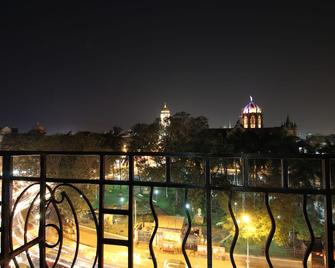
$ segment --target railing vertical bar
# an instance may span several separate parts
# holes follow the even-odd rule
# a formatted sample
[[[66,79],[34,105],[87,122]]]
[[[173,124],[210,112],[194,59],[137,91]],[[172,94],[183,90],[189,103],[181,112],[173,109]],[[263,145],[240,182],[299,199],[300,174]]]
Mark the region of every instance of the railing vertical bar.
[[[99,227],[97,231],[98,241],[98,246],[97,250],[98,256],[98,267],[101,268],[104,266],[104,246],[103,242],[104,232],[104,215],[103,211],[104,207],[104,190],[105,170],[105,162],[104,155],[100,155],[99,162],[99,216]]]
[[[5,268],[9,267],[9,263],[10,261],[9,257],[10,251],[10,241],[11,237],[10,226],[10,215],[12,195],[11,175],[12,165],[12,160],[11,156],[7,154],[3,156],[3,164],[2,171],[3,175],[2,184],[2,200],[1,221],[2,225],[1,242],[1,259],[6,259],[2,267]]]
[[[333,240],[333,230],[332,209],[332,200],[330,182],[331,179],[330,174],[330,160],[331,159],[327,158],[322,160],[322,167],[324,184],[326,191],[325,200],[326,206],[325,211],[325,215],[326,223],[325,221],[326,241],[326,268],[334,268],[334,262],[333,253],[334,249]]]
[[[190,207],[189,203],[188,202],[188,190],[186,187],[185,192],[184,200],[185,204],[184,207],[187,218],[188,226],[184,237],[182,241],[182,252],[186,262],[186,264],[188,268],[192,268],[192,266],[188,257],[186,250],[186,243],[191,230],[191,219],[189,211]]]
[[[235,229],[234,237],[233,238],[230,249],[230,260],[233,267],[233,268],[237,268],[234,258],[234,250],[238,239],[239,233],[239,229],[237,221],[232,208],[232,197],[233,193],[231,190],[229,193],[228,204],[228,206],[229,212],[233,222]]]
[[[45,228],[46,224],[46,155],[41,153],[40,158],[40,209],[39,230],[39,238],[40,236],[41,240],[39,243],[39,247],[40,255],[39,257],[40,261],[40,266],[41,268],[45,268],[46,266],[46,232]]]
[[[206,213],[207,233],[207,267],[212,267],[212,216],[212,206],[211,201],[212,203],[211,196],[211,180],[210,163],[210,159],[206,158],[205,162],[205,166],[206,186]]]
[[[264,195],[264,199],[266,208],[270,219],[271,221],[271,229],[266,242],[265,249],[265,254],[268,265],[271,268],[273,268],[273,265],[270,258],[269,251],[272,240],[275,233],[276,228],[276,224],[271,209],[269,202],[269,194],[266,192]]]
[[[315,236],[312,228],[311,223],[308,216],[307,207],[307,196],[305,193],[303,196],[303,212],[304,218],[308,228],[310,235],[310,243],[307,248],[305,252],[303,260],[303,264],[304,268],[308,268],[308,263],[307,265],[308,259],[313,249],[315,241]]]
[[[133,266],[133,204],[133,191],[134,171],[134,156],[131,154],[129,154],[129,203],[129,207],[128,226],[128,237],[129,241],[128,252],[128,268],[132,268]]]
[[[154,268],[157,268],[157,262],[154,251],[153,247],[153,243],[156,233],[158,229],[158,218],[154,208],[153,201],[153,193],[154,187],[151,186],[150,189],[150,199],[149,197],[150,206],[152,213],[152,214],[154,218],[155,226],[152,234],[150,238],[149,245],[150,255],[151,255]]]
[[[281,159],[281,171],[282,175],[281,173],[282,183],[282,187],[286,189],[287,187],[288,189],[288,161],[285,157],[284,159]]]

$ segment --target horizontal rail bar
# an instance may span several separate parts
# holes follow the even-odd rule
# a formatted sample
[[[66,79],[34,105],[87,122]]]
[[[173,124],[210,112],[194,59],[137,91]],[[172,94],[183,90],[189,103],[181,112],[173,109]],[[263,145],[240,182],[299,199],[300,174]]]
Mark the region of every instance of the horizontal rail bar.
[[[252,186],[247,186],[227,185],[223,186],[215,185],[209,185],[210,189],[212,190],[231,191],[229,190],[248,192],[262,192],[277,193],[300,194],[319,194],[323,195],[327,193],[335,195],[335,188],[327,190],[322,188],[321,189],[313,188],[295,188],[291,187],[287,188],[283,188],[282,186],[276,187]],[[88,184],[97,185],[101,184],[108,185],[123,185],[127,186],[130,184],[128,180],[104,180],[103,183],[97,179],[74,179],[52,178],[48,178],[44,181],[51,183],[59,183],[82,184]],[[185,183],[165,182],[143,181],[138,181],[134,180],[133,183],[134,186],[141,186],[148,187],[152,186],[157,187],[179,188],[202,189],[206,189],[207,186],[204,184],[193,184]],[[40,181],[32,178],[15,177],[15,180],[24,181]]]
[[[220,158],[241,158],[260,159],[264,158],[271,159],[279,159],[283,158],[288,159],[324,159],[335,158],[335,154],[318,154],[292,153],[286,154],[268,153],[228,154],[223,153],[221,154],[208,153],[186,152],[125,152],[105,150],[100,150],[98,151],[0,151],[0,156],[19,156],[32,155],[37,156],[41,154],[51,155],[86,156],[94,155],[99,156],[125,156],[129,155],[134,156],[156,156],[187,157],[204,157],[213,158],[211,157]]]
[[[226,157],[233,157],[237,158],[241,157],[241,154],[208,154],[193,152],[163,152],[165,153],[159,152],[128,152],[112,151],[108,150],[104,151],[103,149],[98,151],[0,151],[0,156],[10,155],[17,156],[24,156],[26,155],[37,156],[41,154],[51,155],[86,156],[94,155],[95,156],[125,156],[129,155],[134,156],[164,156],[181,157],[179,156],[186,157],[203,157],[201,156],[215,157],[219,156]]]
[[[104,244],[111,245],[125,246],[128,247],[129,245],[129,241],[127,240],[114,239],[110,238],[104,238],[103,241]]]
[[[98,179],[87,179],[77,178],[79,179],[72,178],[66,179],[68,178],[46,178],[45,182],[60,183],[71,183],[92,184],[102,184],[102,182]]]
[[[42,179],[39,177],[31,177],[25,176],[27,177],[21,176],[11,176],[10,178],[11,180],[24,181],[39,181]]]
[[[246,187],[242,186],[211,186],[211,189],[214,190],[228,191],[230,190],[242,192],[258,192],[262,193],[266,192],[270,193],[297,194],[312,194],[319,195],[317,194],[323,195],[327,193],[327,192],[331,194],[335,194],[335,189],[328,190],[324,189],[319,189],[299,188],[284,188],[264,187],[260,187],[250,186]]]
[[[128,210],[118,209],[109,209],[105,208],[101,211],[104,211],[102,212],[106,214],[121,215],[128,215],[129,213],[129,211]]]

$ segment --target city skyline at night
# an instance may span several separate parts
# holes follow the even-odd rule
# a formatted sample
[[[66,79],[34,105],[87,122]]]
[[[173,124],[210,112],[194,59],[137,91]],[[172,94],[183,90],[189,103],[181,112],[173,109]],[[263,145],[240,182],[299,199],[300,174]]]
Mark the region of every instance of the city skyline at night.
[[[214,267],[255,268],[335,268],[334,218],[335,198],[335,126],[333,117],[335,94],[335,2],[257,1],[186,2],[162,1],[50,1],[37,2],[5,0],[1,4],[0,15],[3,20],[0,47],[0,102],[0,266],[4,268],[21,267],[84,268],[210,268]]]

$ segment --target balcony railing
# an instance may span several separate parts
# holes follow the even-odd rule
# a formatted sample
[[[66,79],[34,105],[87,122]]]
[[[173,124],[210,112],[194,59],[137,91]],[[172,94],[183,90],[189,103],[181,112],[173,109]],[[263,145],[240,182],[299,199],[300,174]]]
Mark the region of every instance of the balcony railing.
[[[333,222],[333,208],[335,155],[265,155],[253,154],[231,155],[215,155],[188,153],[133,153],[99,152],[9,152],[0,152],[2,166],[1,179],[1,267],[237,267],[334,267]]]

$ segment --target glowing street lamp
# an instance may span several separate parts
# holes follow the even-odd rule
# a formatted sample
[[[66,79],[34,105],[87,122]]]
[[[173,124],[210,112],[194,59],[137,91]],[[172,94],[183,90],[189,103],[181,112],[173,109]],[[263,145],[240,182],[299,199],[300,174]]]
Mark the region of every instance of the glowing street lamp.
[[[251,230],[248,230],[248,233],[246,238],[247,246],[247,251],[246,264],[246,268],[249,268],[249,262],[250,264],[249,255],[249,234]],[[250,218],[248,214],[243,214],[242,217],[242,222],[245,224],[249,224],[250,222]]]
[[[157,201],[157,195],[159,194],[159,190],[157,189],[154,190],[155,197],[155,201]]]
[[[248,223],[250,222],[250,218],[248,214],[244,214],[242,217],[242,221],[247,224]]]

